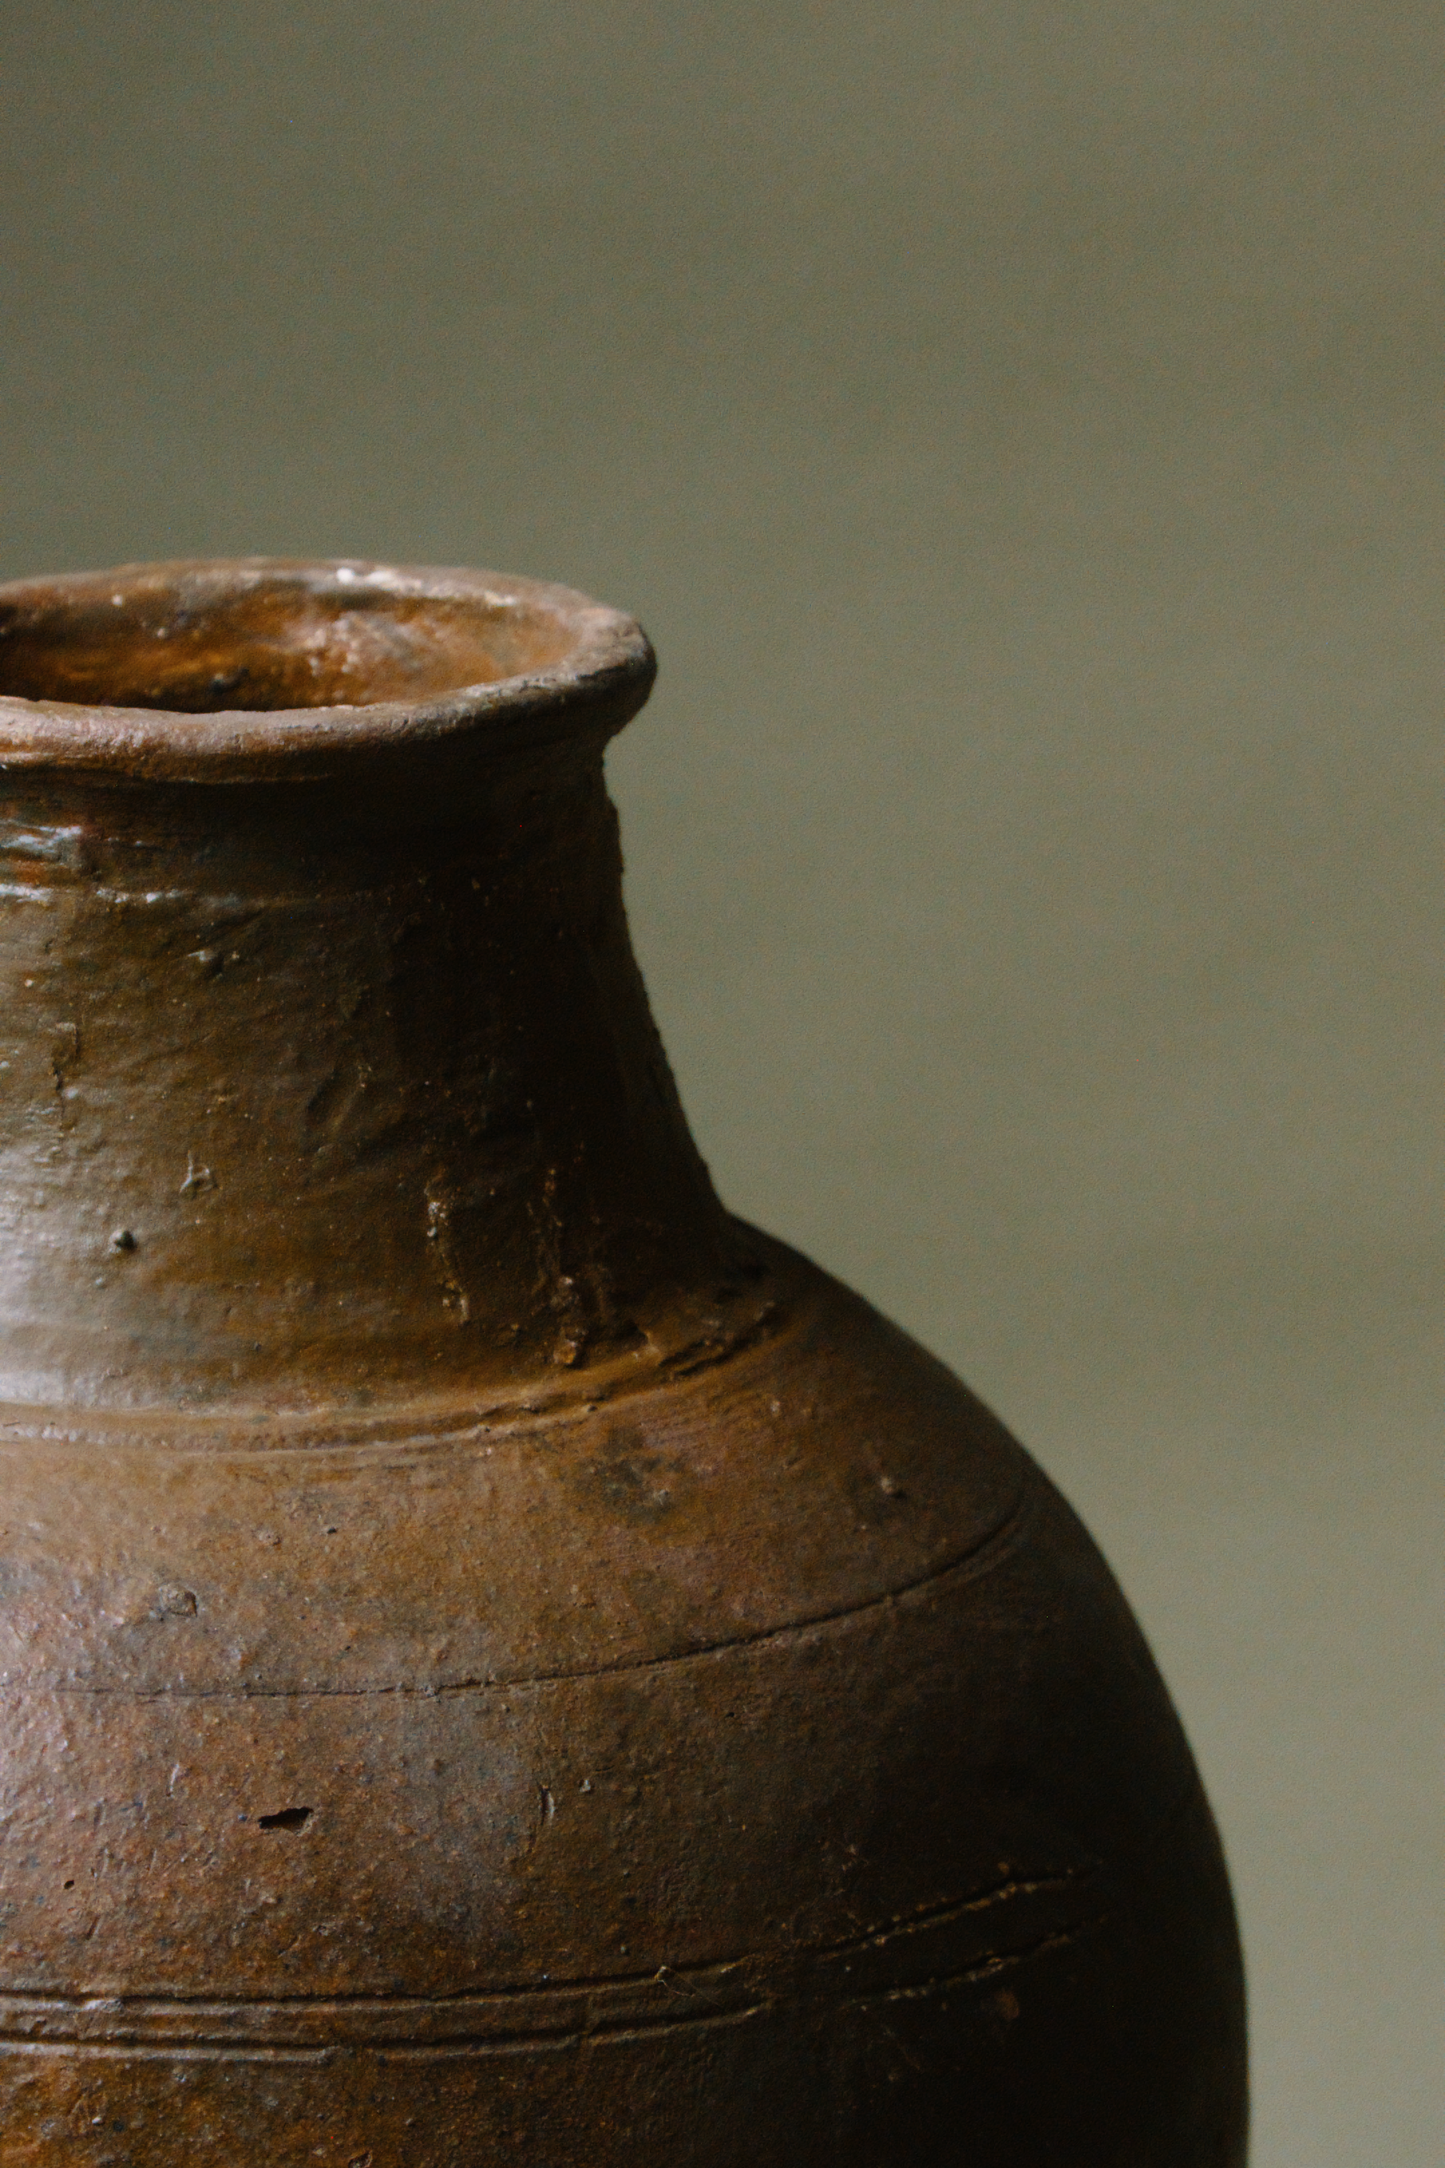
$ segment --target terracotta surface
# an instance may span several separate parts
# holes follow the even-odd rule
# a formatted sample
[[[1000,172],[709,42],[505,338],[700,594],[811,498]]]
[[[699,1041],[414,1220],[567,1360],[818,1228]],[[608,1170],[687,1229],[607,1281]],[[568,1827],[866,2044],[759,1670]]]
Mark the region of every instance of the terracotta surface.
[[[5,2167],[460,2168],[497,2161],[688,2168],[1237,2168],[1244,2155],[1243,1985],[1225,1871],[1186,1743],[1131,1615],[1085,1533],[1025,1454],[954,1378],[854,1295],[722,1210],[687,1132],[628,945],[602,747],[647,695],[653,658],[636,624],[565,590],[489,574],[264,562],[150,567],[0,588],[0,1161],[0,1709],[0,2159]]]

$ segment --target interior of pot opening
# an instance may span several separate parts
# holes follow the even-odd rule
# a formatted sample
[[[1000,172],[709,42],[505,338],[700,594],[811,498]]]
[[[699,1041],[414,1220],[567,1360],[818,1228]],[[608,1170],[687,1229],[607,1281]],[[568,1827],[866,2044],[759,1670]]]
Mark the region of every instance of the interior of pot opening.
[[[201,713],[229,710],[268,711],[417,700],[542,669],[563,660],[574,642],[563,618],[525,599],[489,590],[425,593],[374,567],[314,566],[262,570],[246,565],[126,568],[123,572],[18,583],[0,593],[0,695],[69,703]]]

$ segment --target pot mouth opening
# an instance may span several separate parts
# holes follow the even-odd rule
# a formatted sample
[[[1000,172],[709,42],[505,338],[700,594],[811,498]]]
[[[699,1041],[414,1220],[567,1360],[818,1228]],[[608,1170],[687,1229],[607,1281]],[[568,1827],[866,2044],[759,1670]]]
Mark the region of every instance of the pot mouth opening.
[[[644,702],[656,667],[650,646],[635,620],[561,585],[483,571],[338,560],[249,558],[144,564],[0,584],[0,768],[77,768],[201,781],[330,772],[334,761],[484,729],[488,743],[541,743],[578,734],[608,737]]]
[[[556,604],[566,591],[486,575],[434,573],[356,562],[243,561],[119,567],[115,571],[19,582],[0,588],[0,697],[77,706],[158,710],[185,715],[368,706],[417,701],[554,669],[576,650],[578,628]]]

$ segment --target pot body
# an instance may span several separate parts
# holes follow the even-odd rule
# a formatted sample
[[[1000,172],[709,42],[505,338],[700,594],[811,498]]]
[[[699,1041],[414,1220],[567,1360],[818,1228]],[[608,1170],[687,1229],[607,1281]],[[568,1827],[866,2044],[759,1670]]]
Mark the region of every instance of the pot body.
[[[12,719],[0,951],[8,992],[0,1129],[11,1267],[4,1289],[0,2126],[5,2166],[472,2168],[520,2156],[560,2168],[686,2160],[690,2167],[1238,2168],[1244,2149],[1243,2001],[1237,1941],[1220,1848],[1182,1732],[1138,1630],[1090,1539],[1018,1445],[944,1369],[825,1274],[722,1213],[687,1137],[628,950],[600,742],[646,691],[648,658],[625,624],[591,675],[576,663],[580,599],[510,583],[540,667],[457,711],[385,710],[359,749],[329,711],[299,756],[272,716],[183,746],[190,715],[136,711],[86,768],[76,707]],[[219,568],[123,576],[114,608],[200,643],[202,677],[245,602],[320,613],[343,660],[364,635],[394,653],[408,595],[450,641],[482,593],[350,568]],[[95,589],[13,589],[15,715],[97,644]],[[358,578],[372,578],[383,625],[345,626]]]

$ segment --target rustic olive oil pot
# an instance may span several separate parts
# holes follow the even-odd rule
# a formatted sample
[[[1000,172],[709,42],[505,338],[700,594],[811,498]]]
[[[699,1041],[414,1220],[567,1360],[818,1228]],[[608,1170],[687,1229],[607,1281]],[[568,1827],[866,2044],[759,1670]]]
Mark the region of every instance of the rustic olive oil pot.
[[[853,1294],[722,1209],[687,1131],[628,943],[603,746],[647,697],[654,660],[636,624],[565,589],[490,574],[262,560],[146,566],[0,588],[0,1746],[0,2159],[7,2168],[471,2168],[518,2159],[552,2168],[1239,2168],[1245,2145],[1240,1954],[1217,1837],[1179,1724],[1131,1615],[1085,1532],[1021,1449],[952,1376]]]

